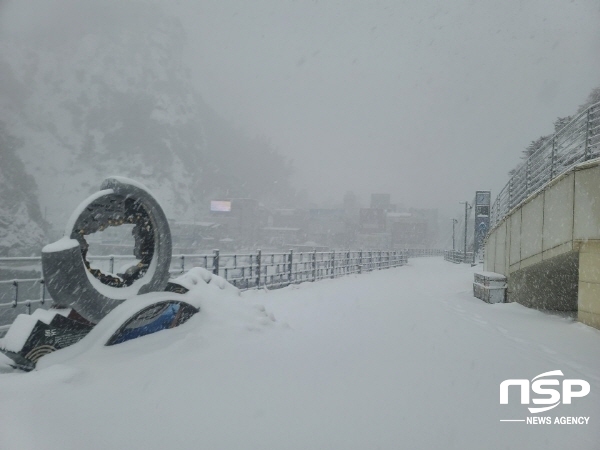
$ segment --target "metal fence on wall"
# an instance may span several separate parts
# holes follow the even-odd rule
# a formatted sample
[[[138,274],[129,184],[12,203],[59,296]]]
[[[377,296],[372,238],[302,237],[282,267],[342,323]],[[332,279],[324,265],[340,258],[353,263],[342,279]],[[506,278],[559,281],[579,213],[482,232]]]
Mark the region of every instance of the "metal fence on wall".
[[[221,254],[218,249],[209,254],[185,254],[173,255],[170,270],[173,279],[194,267],[203,267],[221,276],[242,290],[264,288],[272,289],[303,282],[329,279],[351,274],[367,272],[406,265],[408,256],[438,256],[443,253],[438,250],[426,250],[421,249],[401,251],[361,251],[295,252],[263,253],[259,250],[253,253],[237,254]],[[17,314],[24,313],[30,314],[35,309],[48,306],[51,299],[46,291],[41,272],[41,257],[24,257],[22,258],[0,258],[0,268],[16,276],[10,279],[0,280],[0,336],[4,333]],[[112,256],[88,256],[91,265],[105,272],[117,274],[136,261],[134,256],[114,255]],[[29,276],[19,277],[18,273],[25,273]],[[8,266],[12,266],[12,273],[7,271]]]
[[[452,250],[444,251],[444,260],[458,264],[459,263],[468,263],[475,264],[477,258],[475,258],[473,252],[469,252],[465,253],[462,251]]]
[[[570,122],[544,142],[545,143],[517,169],[505,187],[501,190],[492,206],[490,214],[490,228],[492,228],[504,219],[511,209],[519,205],[528,197],[553,179],[572,168],[576,164],[595,158],[600,157],[600,103],[596,103],[575,116]]]

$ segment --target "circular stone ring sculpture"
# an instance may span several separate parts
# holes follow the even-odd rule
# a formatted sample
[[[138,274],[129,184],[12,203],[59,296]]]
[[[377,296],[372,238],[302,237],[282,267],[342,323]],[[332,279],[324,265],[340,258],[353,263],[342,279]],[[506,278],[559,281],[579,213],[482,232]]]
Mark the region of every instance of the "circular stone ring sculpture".
[[[172,249],[171,237],[168,222],[160,205],[143,185],[123,177],[109,177],[102,183],[101,190],[83,201],[72,215],[66,227],[65,237],[42,248],[42,266],[47,289],[56,304],[75,309],[83,318],[92,323],[97,323],[111,311],[132,296],[153,292],[164,291],[168,283]],[[125,224],[134,225],[132,232],[135,241],[134,254],[138,262],[120,274],[107,274],[91,267],[87,258],[88,246],[86,236],[113,226],[119,226]]]

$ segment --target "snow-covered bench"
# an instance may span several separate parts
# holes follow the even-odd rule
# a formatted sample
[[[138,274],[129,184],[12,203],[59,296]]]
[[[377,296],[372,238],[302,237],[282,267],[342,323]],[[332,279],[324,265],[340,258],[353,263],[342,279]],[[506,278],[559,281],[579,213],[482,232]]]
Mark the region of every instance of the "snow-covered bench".
[[[489,303],[501,303],[505,302],[506,296],[507,279],[504,275],[492,272],[476,272],[474,275],[473,291],[475,297],[480,299]]]

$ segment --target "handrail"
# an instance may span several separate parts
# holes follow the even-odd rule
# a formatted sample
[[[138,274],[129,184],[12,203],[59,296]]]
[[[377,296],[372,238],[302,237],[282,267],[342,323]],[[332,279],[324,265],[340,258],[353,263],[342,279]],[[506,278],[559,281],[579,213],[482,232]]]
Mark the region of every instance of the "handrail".
[[[264,288],[273,289],[308,281],[316,281],[350,274],[367,272],[406,265],[408,256],[437,256],[442,254],[440,250],[419,250],[359,250],[296,252],[292,250],[285,252],[263,253],[259,250],[240,254],[220,254],[219,250],[204,254],[182,254],[172,255],[170,270],[173,279],[193,267],[199,266],[221,276],[241,290]],[[10,285],[4,291],[4,296],[11,300],[2,302],[2,294],[0,290],[0,311],[4,308],[15,308],[20,305],[25,305],[27,314],[31,313],[32,305],[44,304],[51,299],[46,290],[43,277],[0,280],[0,287]],[[92,256],[88,255],[88,259],[93,265],[111,273],[115,272],[114,261],[136,261],[135,257],[126,255]],[[11,258],[0,258],[0,263],[37,262],[41,275],[41,257]],[[4,324],[0,323],[0,336],[4,330]],[[35,292],[39,284],[39,298]]]
[[[444,253],[444,260],[458,264],[461,263],[471,263],[471,264],[475,263],[473,252],[467,252],[466,255],[463,251],[453,250],[445,250]]]
[[[577,114],[571,121],[551,136],[546,139],[544,143],[517,168],[509,181],[499,193],[491,207],[490,216],[490,230],[496,227],[509,213],[513,209],[519,206],[530,196],[542,188],[549,182],[568,171],[577,164],[600,156],[600,101]]]
[[[277,288],[308,281],[316,281],[356,273],[361,273],[406,265],[408,258],[438,256],[443,256],[445,251],[437,249],[404,249],[387,251],[377,250],[344,250],[340,251],[284,252],[263,253],[259,250],[252,252],[229,254],[222,254],[216,249],[213,253],[195,254],[172,254],[170,273],[173,278],[186,272],[192,267],[203,267],[221,276],[242,290],[265,288]],[[36,278],[19,278],[0,280],[0,287],[10,285],[12,290],[9,301],[1,302],[2,292],[0,292],[0,308],[14,308],[23,304],[30,315],[32,306],[38,304],[44,305],[48,300],[52,300],[46,291],[43,277]],[[120,255],[94,256],[88,255],[88,259],[97,268],[97,262],[104,263],[102,270],[115,273],[114,261],[137,261],[133,255]],[[0,263],[37,262],[41,274],[41,257],[0,257]],[[39,284],[39,297],[31,299],[31,290],[35,288]],[[0,324],[0,336],[3,329]]]

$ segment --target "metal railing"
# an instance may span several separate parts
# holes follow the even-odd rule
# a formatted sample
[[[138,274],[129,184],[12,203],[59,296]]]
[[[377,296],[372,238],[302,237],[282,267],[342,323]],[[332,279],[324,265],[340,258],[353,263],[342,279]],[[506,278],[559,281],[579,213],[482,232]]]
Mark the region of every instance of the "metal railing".
[[[444,253],[444,260],[454,263],[458,264],[459,263],[469,263],[473,264],[475,262],[473,252],[467,252],[466,255],[463,251],[451,250],[445,250]]]
[[[193,267],[202,267],[221,276],[241,290],[264,288],[280,288],[291,284],[335,278],[350,274],[367,272],[401,266],[407,263],[407,251],[365,251],[295,252],[263,253],[259,250],[253,253],[239,254],[221,254],[218,249],[209,254],[181,254],[172,256],[170,271],[172,278],[184,273]],[[0,337],[6,331],[18,313],[24,312],[30,314],[34,308],[43,306],[52,300],[46,291],[44,281],[41,275],[41,257],[28,257],[26,258],[0,258],[0,263],[27,264],[34,263],[36,268],[27,270],[39,273],[40,277],[0,280]],[[115,264],[122,262],[135,263],[135,256],[113,255],[111,256],[88,256],[91,265],[109,273],[117,273],[121,271]],[[20,310],[19,306],[25,306],[25,311]]]
[[[592,105],[577,115],[566,125],[545,141],[524,163],[519,166],[507,184],[500,192],[492,205],[490,213],[490,229],[492,229],[508,215],[509,211],[518,206],[527,198],[553,179],[567,171],[577,164],[600,156],[600,102]]]
[[[444,250],[440,249],[406,249],[401,251],[408,256],[407,257],[411,258],[422,257],[437,257],[444,256]]]

